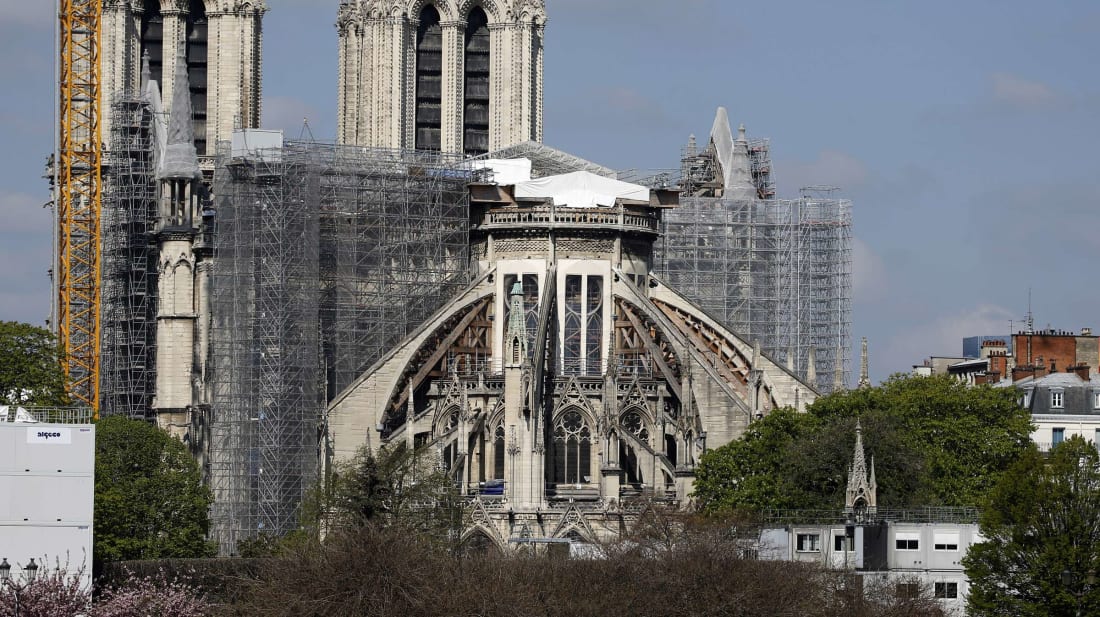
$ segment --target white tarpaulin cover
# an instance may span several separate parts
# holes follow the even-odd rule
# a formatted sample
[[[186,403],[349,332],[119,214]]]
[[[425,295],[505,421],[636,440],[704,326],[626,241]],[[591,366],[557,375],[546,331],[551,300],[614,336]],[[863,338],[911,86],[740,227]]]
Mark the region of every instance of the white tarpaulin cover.
[[[522,182],[515,185],[515,198],[552,198],[557,206],[584,208],[614,206],[616,199],[621,198],[635,200],[648,201],[650,192],[647,187],[608,178],[584,171],[575,172]]]
[[[493,173],[493,180],[499,185],[512,185],[531,180],[532,168],[532,161],[528,158],[516,158],[514,159],[487,159],[475,162],[479,169],[490,169]]]

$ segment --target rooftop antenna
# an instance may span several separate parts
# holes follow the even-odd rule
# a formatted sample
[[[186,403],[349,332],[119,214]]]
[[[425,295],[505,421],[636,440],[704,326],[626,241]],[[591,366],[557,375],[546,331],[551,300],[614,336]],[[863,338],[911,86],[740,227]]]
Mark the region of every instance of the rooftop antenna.
[[[1034,324],[1032,309],[1032,291],[1029,286],[1028,293],[1028,309],[1025,321],[1026,321],[1027,327],[1026,334],[1033,334],[1034,332],[1033,328]]]
[[[307,117],[303,117],[302,127],[299,134],[298,139],[300,141],[305,141],[305,137],[308,132],[309,142],[315,142],[316,140],[313,134]]]

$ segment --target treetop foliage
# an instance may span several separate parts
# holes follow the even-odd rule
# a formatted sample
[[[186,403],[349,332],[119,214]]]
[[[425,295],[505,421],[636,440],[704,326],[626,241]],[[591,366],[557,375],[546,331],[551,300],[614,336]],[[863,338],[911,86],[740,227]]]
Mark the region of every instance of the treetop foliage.
[[[208,510],[212,497],[208,488],[202,485],[197,463],[181,442],[148,422],[114,416],[100,419],[96,425],[95,495],[94,518],[94,560],[106,561],[214,556],[216,548],[206,537],[209,525]]]
[[[1034,448],[1027,450],[1002,476],[990,494],[980,520],[980,529],[985,542],[972,546],[963,562],[971,584],[967,611],[974,616],[1015,615],[1092,615],[1100,613],[1100,586],[1096,585],[1100,564],[1100,456],[1095,445],[1075,436],[1056,446],[1046,458]]]
[[[877,479],[879,507],[946,506],[971,506],[979,504],[1006,468],[1029,447],[1030,415],[1017,404],[1015,388],[969,387],[948,376],[923,377],[896,375],[877,387],[837,392],[818,398],[803,415],[792,410],[778,410],[752,424],[743,438],[706,453],[697,472],[695,499],[705,510],[841,509],[854,445],[856,421],[860,422],[868,465],[873,457]]]
[[[70,399],[65,389],[65,381],[59,358],[60,348],[55,337],[46,329],[19,322],[0,321],[0,367],[0,404],[35,406],[62,406],[70,404]]]

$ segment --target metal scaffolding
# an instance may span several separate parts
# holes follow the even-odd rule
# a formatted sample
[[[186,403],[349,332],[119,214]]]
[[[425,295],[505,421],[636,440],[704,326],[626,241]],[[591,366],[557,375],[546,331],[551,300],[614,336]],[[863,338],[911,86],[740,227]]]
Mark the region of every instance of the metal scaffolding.
[[[227,144],[220,147],[215,177],[216,217],[212,344],[214,368],[209,478],[215,495],[213,529],[224,554],[232,553],[239,541],[263,532],[281,535],[298,528],[302,498],[318,478],[318,432],[326,400],[340,391],[469,282],[467,183],[475,176],[459,156],[407,151],[387,151],[313,143],[289,143],[279,148],[234,153]]]
[[[113,122],[104,172],[105,188],[102,223],[103,237],[102,324],[101,414],[141,418],[149,417],[155,383],[156,299],[157,283],[157,249],[153,235],[156,218],[155,118],[153,108],[143,97],[123,96],[112,105]]]
[[[759,342],[764,353],[806,379],[811,376],[809,357],[813,355],[814,382],[821,393],[847,385],[850,375],[851,317],[851,202],[809,190],[796,200],[776,200],[767,139],[749,141],[750,168],[759,199],[737,200],[722,197],[721,168],[711,147],[700,153],[692,142],[683,151],[680,181],[683,192],[679,207],[663,214],[662,236],[655,247],[655,271],[673,287],[747,341]]]

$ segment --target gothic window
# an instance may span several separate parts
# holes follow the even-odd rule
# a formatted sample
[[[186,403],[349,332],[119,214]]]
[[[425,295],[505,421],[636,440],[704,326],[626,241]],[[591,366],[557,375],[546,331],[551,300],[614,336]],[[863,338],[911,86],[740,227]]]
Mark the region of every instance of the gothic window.
[[[601,374],[601,358],[603,313],[602,276],[588,276],[586,295],[586,363],[587,375]]]
[[[428,5],[420,12],[416,46],[415,133],[415,149],[439,151],[441,147],[441,132],[442,56],[442,31],[439,13],[434,6]]]
[[[440,424],[439,435],[445,435],[457,428],[459,421],[459,410],[456,408],[452,408],[450,412],[446,416],[443,422]]]
[[[564,374],[585,375],[600,375],[602,370],[603,294],[603,277],[596,275],[591,276],[567,275],[565,285],[565,300],[563,326],[563,355],[562,370]]]
[[[581,364],[582,330],[582,277],[578,275],[566,275],[565,294],[563,368],[564,374],[580,374]]]
[[[203,0],[190,0],[189,12],[186,27],[186,59],[191,101],[196,150],[199,155],[207,154],[206,128],[207,124],[207,76],[208,54],[208,24]]]
[[[470,13],[466,29],[464,65],[465,69],[464,83],[463,134],[464,152],[468,155],[478,155],[488,152],[489,144],[489,94],[490,72],[490,36],[487,16],[480,7],[476,7]]]
[[[493,455],[494,459],[493,470],[493,479],[504,479],[505,469],[505,431],[503,421],[497,425],[493,435]]]
[[[623,415],[621,421],[622,427],[628,432],[632,434],[641,441],[647,442],[649,437],[648,431],[644,420],[639,412],[635,410],[630,410]]]
[[[588,483],[591,465],[591,430],[585,422],[582,415],[578,411],[570,410],[560,416],[554,428],[554,482],[568,484]]]
[[[160,0],[144,0],[143,12],[140,27],[140,37],[142,53],[148,53],[149,57],[151,79],[163,86],[162,74],[163,66],[163,17],[160,10]]]

